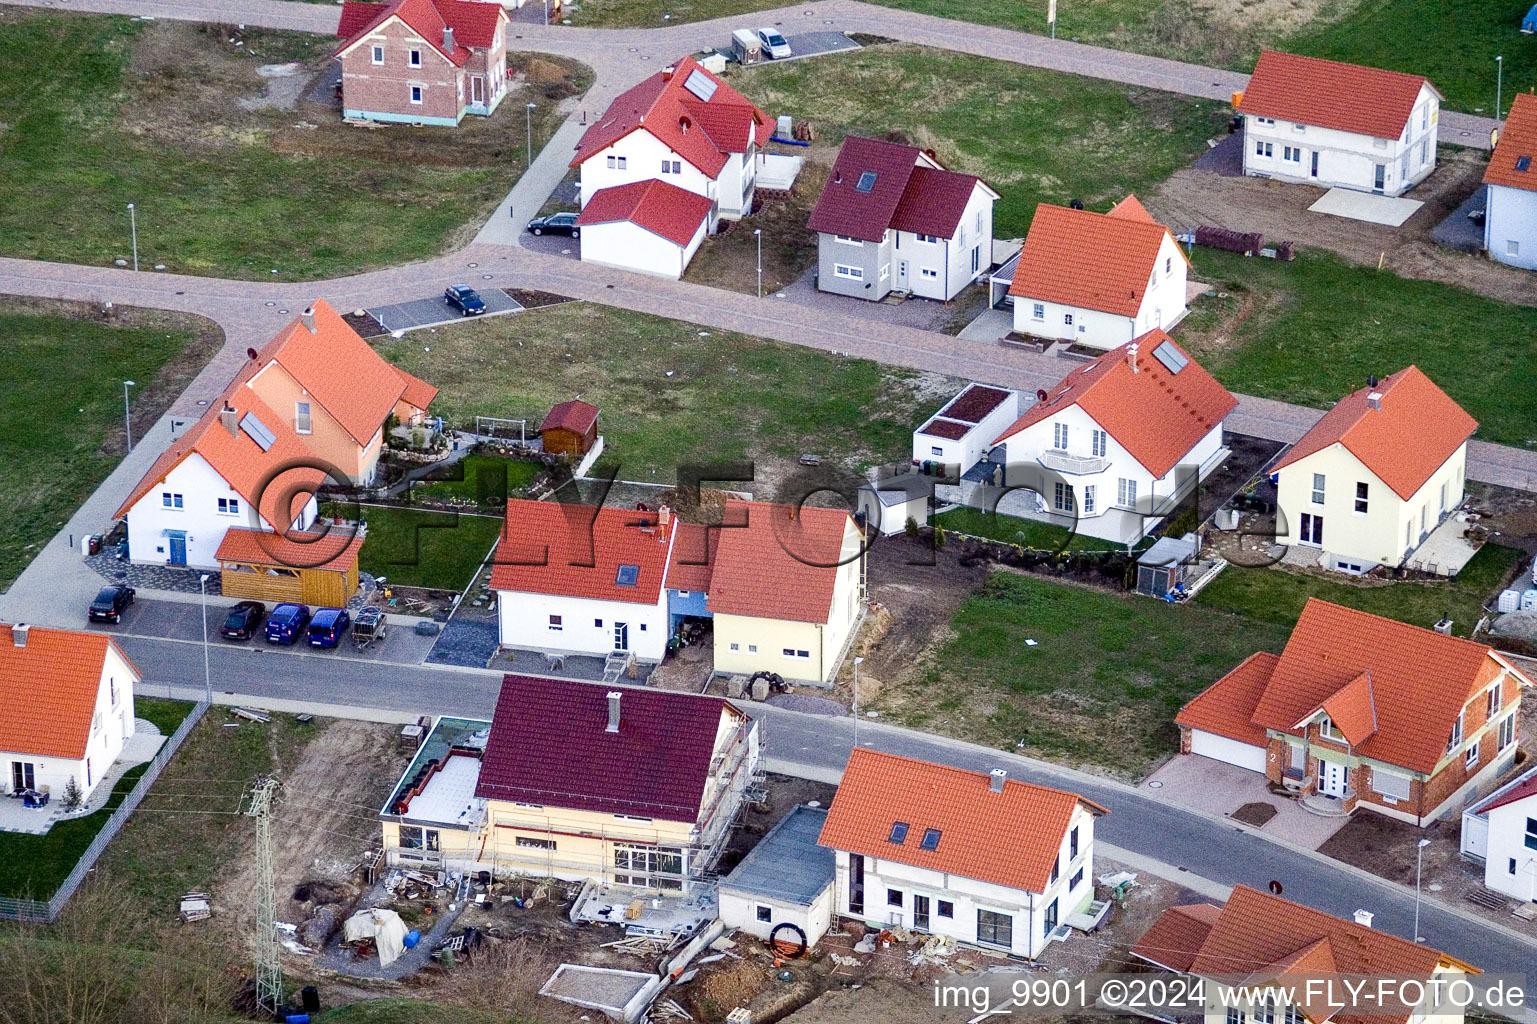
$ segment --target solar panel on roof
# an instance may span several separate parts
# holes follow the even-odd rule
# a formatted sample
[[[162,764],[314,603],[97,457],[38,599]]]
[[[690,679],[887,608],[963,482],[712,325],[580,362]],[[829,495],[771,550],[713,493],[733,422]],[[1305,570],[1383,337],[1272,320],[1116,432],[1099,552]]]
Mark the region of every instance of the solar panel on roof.
[[[1519,172],[1525,172],[1529,170],[1531,163],[1531,157],[1527,155],[1522,155],[1517,158],[1515,165],[1515,170]]]
[[[638,583],[639,567],[635,565],[623,564],[618,567],[615,581],[617,586],[635,587]]]
[[[872,191],[877,178],[877,172],[871,171],[863,171],[860,176],[855,187],[857,192],[868,193]]]
[[[684,87],[701,100],[708,102],[712,97],[717,88],[718,84],[701,70],[696,68],[689,74],[684,83]]]
[[[900,845],[904,842],[909,829],[909,823],[897,821],[893,823],[890,833],[888,837],[888,842],[895,844]]]
[[[1159,344],[1153,351],[1153,356],[1172,374],[1178,374],[1188,363],[1189,359],[1169,342],[1165,341]]]
[[[275,435],[253,412],[248,412],[243,418],[240,423],[241,428],[263,452],[268,451],[275,442]]]

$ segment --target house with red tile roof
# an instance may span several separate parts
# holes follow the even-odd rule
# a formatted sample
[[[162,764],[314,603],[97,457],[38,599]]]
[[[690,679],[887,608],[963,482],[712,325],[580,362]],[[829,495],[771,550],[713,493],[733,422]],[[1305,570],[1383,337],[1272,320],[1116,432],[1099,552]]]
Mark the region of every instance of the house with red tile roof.
[[[1255,654],[1182,707],[1176,716],[1183,754],[1207,757],[1256,772],[1298,794],[1307,808],[1326,814],[1349,814],[1361,806],[1423,827],[1446,817],[1492,785],[1514,762],[1519,726],[1520,690],[1533,682],[1504,655],[1482,644],[1314,599],[1309,600],[1281,655]]]
[[[1421,995],[1432,979],[1450,983],[1460,976],[1480,973],[1478,968],[1433,948],[1371,927],[1374,914],[1362,908],[1348,920],[1239,884],[1222,906],[1205,903],[1168,907],[1130,949],[1132,956],[1156,968],[1213,981],[1207,992],[1227,991],[1238,997],[1229,1005],[1209,995],[1204,1012],[1205,1024],[1219,1024],[1244,1019],[1301,1024],[1328,1020],[1334,1024],[1405,1024],[1416,1020],[1462,1021],[1462,1010],[1434,1001],[1400,1007],[1379,1001],[1357,1011],[1309,995],[1324,991],[1322,980],[1347,976],[1419,982]]]
[[[834,914],[880,927],[896,925],[1027,958],[1037,957],[1049,942],[1065,939],[1073,926],[1093,926],[1085,916],[1093,897],[1094,820],[1108,811],[1077,794],[1009,779],[1003,768],[984,774],[857,747],[852,753],[817,842],[835,851]]]
[[[1002,465],[1002,484],[1010,489],[999,498],[996,487],[962,485],[962,501],[996,504],[997,512],[1043,519],[1087,536],[1129,544],[1140,540],[1179,504],[1229,454],[1223,443],[1223,420],[1237,405],[1236,399],[1163,331],[1154,330],[1075,369],[1050,389],[1043,389],[1016,420],[993,439],[983,470]],[[997,484],[997,473],[984,472],[980,483]]]
[[[507,14],[500,4],[468,0],[344,0],[337,33],[343,41],[334,54],[340,64],[343,116],[363,120],[447,126],[456,126],[467,113],[489,116],[507,94],[506,49]]]
[[[1537,269],[1537,168],[1532,165],[1537,156],[1537,95],[1519,92],[1512,103],[1484,175],[1485,193],[1484,246],[1492,258],[1500,262],[1530,270]]]
[[[1415,552],[1443,520],[1452,515],[1463,501],[1468,443],[1478,424],[1418,368],[1411,366],[1383,378],[1371,378],[1366,386],[1339,400],[1271,469],[1277,485],[1277,540],[1316,556],[1316,565],[1356,575],[1377,567],[1424,562]],[[1455,575],[1462,563],[1421,566],[1444,575]]]
[[[618,96],[584,134],[569,165],[579,168],[583,210],[607,189],[656,179],[709,200],[706,233],[713,233],[720,218],[737,219],[751,212],[763,147],[773,133],[773,123],[767,114],[690,57],[683,57]],[[588,259],[588,230],[583,231],[583,259]],[[599,257],[614,264],[617,257]]]
[[[1464,809],[1462,814],[1461,851],[1463,858],[1483,865],[1485,886],[1524,902],[1537,902],[1537,766],[1506,782],[1481,801]]]
[[[658,178],[603,188],[588,198],[576,222],[580,235],[582,261],[673,279],[680,278],[708,232],[713,205],[711,199]]]
[[[1040,203],[1013,269],[1004,301],[1012,304],[1014,329],[1017,334],[1097,350],[1116,348],[1153,329],[1170,329],[1186,315],[1188,258],[1165,226],[1158,223],[1132,195],[1104,213]]]
[[[7,696],[0,704],[0,761],[8,768],[0,783],[9,796],[30,790],[49,794],[51,802],[61,799],[72,779],[88,803],[94,805],[93,794],[134,732],[134,689],[142,676],[112,638],[104,634],[44,628],[20,624],[0,625],[0,687]]]
[[[1234,108],[1243,118],[1243,170],[1246,175],[1398,196],[1431,174],[1436,163],[1439,108],[1443,96],[1424,76],[1393,72],[1265,49]]]
[[[818,234],[819,267],[817,281],[818,290],[879,302],[893,291],[945,302],[990,270],[992,262],[992,213],[998,194],[978,177],[944,169],[933,153],[913,146],[849,135],[844,142],[807,225]]]

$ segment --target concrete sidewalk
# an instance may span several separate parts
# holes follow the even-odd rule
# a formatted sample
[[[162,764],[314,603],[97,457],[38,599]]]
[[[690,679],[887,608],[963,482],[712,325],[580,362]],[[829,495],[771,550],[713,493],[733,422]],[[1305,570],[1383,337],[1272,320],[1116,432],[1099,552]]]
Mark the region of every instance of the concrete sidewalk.
[[[565,177],[576,145],[587,128],[576,117],[566,121],[539,152],[530,166],[500,203],[474,239],[476,245],[516,246],[527,222],[538,215],[539,210]]]

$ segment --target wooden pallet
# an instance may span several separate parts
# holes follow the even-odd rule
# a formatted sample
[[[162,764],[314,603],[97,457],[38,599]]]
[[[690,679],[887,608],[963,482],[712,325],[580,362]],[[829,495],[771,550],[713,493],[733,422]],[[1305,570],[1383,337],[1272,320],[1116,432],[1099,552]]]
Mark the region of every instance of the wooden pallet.
[[[1466,896],[1467,900],[1485,908],[1493,910],[1502,910],[1506,908],[1508,901],[1504,895],[1486,887],[1480,887],[1469,892]]]

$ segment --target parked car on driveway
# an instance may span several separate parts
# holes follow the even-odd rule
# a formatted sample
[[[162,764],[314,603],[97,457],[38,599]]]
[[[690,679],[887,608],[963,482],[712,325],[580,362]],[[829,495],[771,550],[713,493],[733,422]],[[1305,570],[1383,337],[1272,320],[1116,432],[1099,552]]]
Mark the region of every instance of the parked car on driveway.
[[[88,617],[90,621],[103,621],[116,624],[120,622],[123,610],[134,603],[136,590],[132,587],[119,585],[107,585],[100,590],[88,609]]]
[[[321,608],[314,614],[307,631],[308,644],[313,647],[336,648],[347,632],[351,619],[348,612],[341,608]]]
[[[568,235],[574,238],[579,237],[580,229],[576,222],[579,215],[573,212],[562,212],[543,217],[537,218],[529,222],[526,229],[530,233],[537,236],[545,234]]]
[[[219,632],[225,639],[242,641],[249,640],[258,632],[265,616],[265,605],[255,601],[241,601],[230,609]]]
[[[276,606],[266,623],[266,639],[271,644],[292,644],[304,634],[311,617],[311,612],[307,605],[292,603],[283,603]]]
[[[793,54],[791,46],[786,38],[776,29],[772,27],[764,27],[759,30],[758,35],[764,53],[771,59],[776,60],[790,58]]]
[[[484,301],[475,290],[466,285],[455,285],[447,288],[444,293],[445,303],[450,306],[459,310],[463,316],[471,316],[483,314],[487,309]]]

